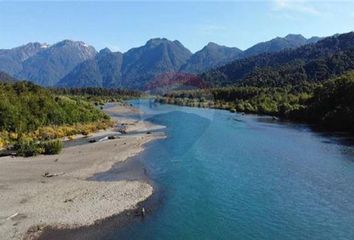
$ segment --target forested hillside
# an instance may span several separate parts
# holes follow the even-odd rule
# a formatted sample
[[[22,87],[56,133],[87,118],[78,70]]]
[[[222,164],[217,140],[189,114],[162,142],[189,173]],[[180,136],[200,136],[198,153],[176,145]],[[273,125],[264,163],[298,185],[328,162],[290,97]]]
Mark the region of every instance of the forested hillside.
[[[3,131],[24,132],[33,131],[43,126],[54,125],[72,124],[79,123],[92,122],[106,118],[108,117],[88,103],[83,101],[78,101],[70,98],[51,95],[49,91],[31,83],[25,82],[19,82],[12,84],[0,84],[0,130]]]
[[[95,108],[93,104],[80,98],[55,95],[48,90],[28,82],[22,82],[8,83],[0,81],[0,149],[16,142],[15,146],[24,146],[30,148],[30,154],[39,153],[41,149],[36,141],[45,141],[64,137],[81,133],[86,134],[93,131],[110,126],[112,123],[107,115]]]
[[[354,32],[348,33],[326,38],[314,44],[310,44],[291,50],[291,49],[271,54],[263,54],[241,60],[237,60],[224,66],[200,75],[203,80],[216,86],[224,86],[233,84],[247,86],[261,86],[268,87],[285,86],[289,84],[295,85],[304,82],[320,82],[344,73],[349,70],[354,69]]]

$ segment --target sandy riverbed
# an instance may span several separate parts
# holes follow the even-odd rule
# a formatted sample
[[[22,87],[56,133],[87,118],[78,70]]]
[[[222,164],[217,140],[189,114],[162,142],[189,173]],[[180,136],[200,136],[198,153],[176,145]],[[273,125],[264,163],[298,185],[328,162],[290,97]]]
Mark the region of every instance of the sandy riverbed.
[[[15,157],[17,158],[6,157],[0,158],[0,239],[4,240],[13,239],[35,239],[45,226],[72,227],[91,225],[100,220],[120,213],[125,210],[135,208],[138,203],[148,198],[154,190],[147,182],[133,181],[99,182],[85,180],[96,173],[108,171],[114,163],[123,161],[143,150],[142,145],[154,139],[161,137],[159,133],[148,134],[124,135],[117,139],[65,148],[60,155],[48,156],[40,156],[29,158]],[[158,127],[146,122],[126,119],[117,119],[126,123],[127,131],[149,131]],[[136,110],[130,107],[117,105],[107,111],[131,112]],[[45,173],[55,175],[51,177],[44,177]],[[97,134],[103,136],[104,131]],[[112,133],[111,129],[106,133]]]

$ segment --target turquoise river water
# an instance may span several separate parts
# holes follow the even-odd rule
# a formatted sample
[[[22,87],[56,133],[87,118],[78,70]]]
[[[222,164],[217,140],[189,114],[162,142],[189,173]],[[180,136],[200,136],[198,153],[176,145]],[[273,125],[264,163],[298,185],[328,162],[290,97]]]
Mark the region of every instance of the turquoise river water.
[[[158,207],[142,221],[137,221],[123,228],[105,235],[104,240],[123,239],[235,239],[256,240],[277,239],[282,240],[341,239],[354,240],[354,146],[341,138],[314,132],[308,126],[275,121],[268,117],[236,114],[221,110],[203,109],[155,104],[147,100],[130,102],[146,113],[136,118],[145,118],[154,123],[166,126],[166,139],[157,140],[147,145],[145,150],[138,158],[144,165],[150,179],[155,183],[158,190],[163,197]]]

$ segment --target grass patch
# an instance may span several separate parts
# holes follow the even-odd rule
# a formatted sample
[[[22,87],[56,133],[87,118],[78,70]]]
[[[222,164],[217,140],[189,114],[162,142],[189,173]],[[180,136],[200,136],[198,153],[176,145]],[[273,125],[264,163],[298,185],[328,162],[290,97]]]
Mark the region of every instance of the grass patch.
[[[40,143],[40,147],[43,149],[43,153],[48,155],[52,155],[59,154],[61,151],[63,147],[63,142],[57,139],[56,140],[52,140],[43,142]]]

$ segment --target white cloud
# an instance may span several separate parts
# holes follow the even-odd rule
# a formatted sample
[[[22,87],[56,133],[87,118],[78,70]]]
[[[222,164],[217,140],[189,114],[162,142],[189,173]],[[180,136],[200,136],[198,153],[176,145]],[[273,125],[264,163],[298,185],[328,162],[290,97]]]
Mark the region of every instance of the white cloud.
[[[315,7],[311,3],[311,2],[304,0],[273,0],[273,6],[274,4],[273,10],[276,11],[284,11],[289,12],[306,14],[317,15],[321,15],[321,11],[320,11]]]

